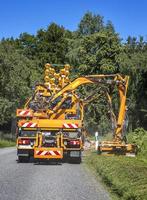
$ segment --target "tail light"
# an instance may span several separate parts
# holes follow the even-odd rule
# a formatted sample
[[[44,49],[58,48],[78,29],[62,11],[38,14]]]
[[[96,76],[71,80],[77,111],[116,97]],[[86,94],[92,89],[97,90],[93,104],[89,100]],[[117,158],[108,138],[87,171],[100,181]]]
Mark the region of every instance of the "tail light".
[[[80,145],[80,141],[76,140],[71,140],[70,143],[70,145],[75,146],[79,146]]]
[[[18,139],[18,144],[21,145],[29,145],[30,144],[30,140],[28,139]]]

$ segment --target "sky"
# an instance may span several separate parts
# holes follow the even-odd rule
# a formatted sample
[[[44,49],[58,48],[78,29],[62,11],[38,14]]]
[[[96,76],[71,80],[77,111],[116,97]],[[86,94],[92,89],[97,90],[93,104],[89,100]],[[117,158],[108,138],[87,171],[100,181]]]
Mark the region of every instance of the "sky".
[[[52,22],[62,25],[67,29],[72,31],[76,30],[81,19],[84,14],[89,11],[95,14],[99,14],[104,17],[104,21],[111,20],[115,28],[116,32],[119,33],[121,38],[126,39],[129,35],[137,37],[141,35],[147,39],[147,0],[0,0],[0,40],[4,37],[7,38],[12,36],[15,38],[19,36],[22,32],[26,32],[30,34],[36,34],[37,30],[41,28],[46,29],[48,25]]]

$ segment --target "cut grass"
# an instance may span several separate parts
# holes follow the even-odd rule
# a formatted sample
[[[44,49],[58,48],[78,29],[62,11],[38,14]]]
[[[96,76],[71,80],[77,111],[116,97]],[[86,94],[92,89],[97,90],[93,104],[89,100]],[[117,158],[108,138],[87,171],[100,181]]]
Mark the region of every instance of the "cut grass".
[[[89,167],[94,170],[97,175],[101,177],[103,182],[109,187],[112,193],[112,194],[116,194],[115,198],[123,200],[146,200],[147,198],[147,163],[137,157],[136,158],[132,158],[123,156],[100,156],[95,153],[97,152],[90,152],[90,150],[85,158],[86,165],[87,163]]]
[[[0,139],[0,148],[9,147],[15,146],[17,144],[13,141],[5,140],[4,139]]]

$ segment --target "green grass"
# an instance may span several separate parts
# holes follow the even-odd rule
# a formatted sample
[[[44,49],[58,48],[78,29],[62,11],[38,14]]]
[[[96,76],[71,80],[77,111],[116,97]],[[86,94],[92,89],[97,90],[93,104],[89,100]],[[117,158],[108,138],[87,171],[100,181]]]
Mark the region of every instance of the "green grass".
[[[110,156],[98,155],[94,152],[89,151],[86,156],[85,159],[86,164],[94,171],[97,176],[101,177],[102,181],[106,184],[111,192],[112,196],[113,199],[128,200],[146,200],[147,198],[147,131],[142,128],[138,128],[132,132],[127,135],[128,142],[131,143],[136,144],[138,148],[138,153],[136,157],[134,158],[122,156]],[[111,140],[111,134],[109,134],[102,138],[104,140]]]
[[[13,141],[5,140],[4,139],[0,139],[0,148],[9,147],[15,146],[17,144]]]
[[[114,193],[115,195],[115,199],[128,200],[146,200],[147,198],[147,163],[137,157],[133,158],[122,156],[109,156],[97,155],[96,152],[88,152],[86,158],[85,156],[85,161],[88,166],[99,176],[103,179],[102,180],[109,188],[114,198]]]

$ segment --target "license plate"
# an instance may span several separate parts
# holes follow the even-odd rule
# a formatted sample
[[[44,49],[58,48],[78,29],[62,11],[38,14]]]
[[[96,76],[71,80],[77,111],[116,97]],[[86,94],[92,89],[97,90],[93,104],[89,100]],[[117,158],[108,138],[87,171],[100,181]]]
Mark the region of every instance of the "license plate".
[[[80,152],[78,151],[71,151],[70,153],[70,157],[80,157]]]
[[[18,145],[18,148],[27,149],[32,149],[32,146],[30,145]]]

